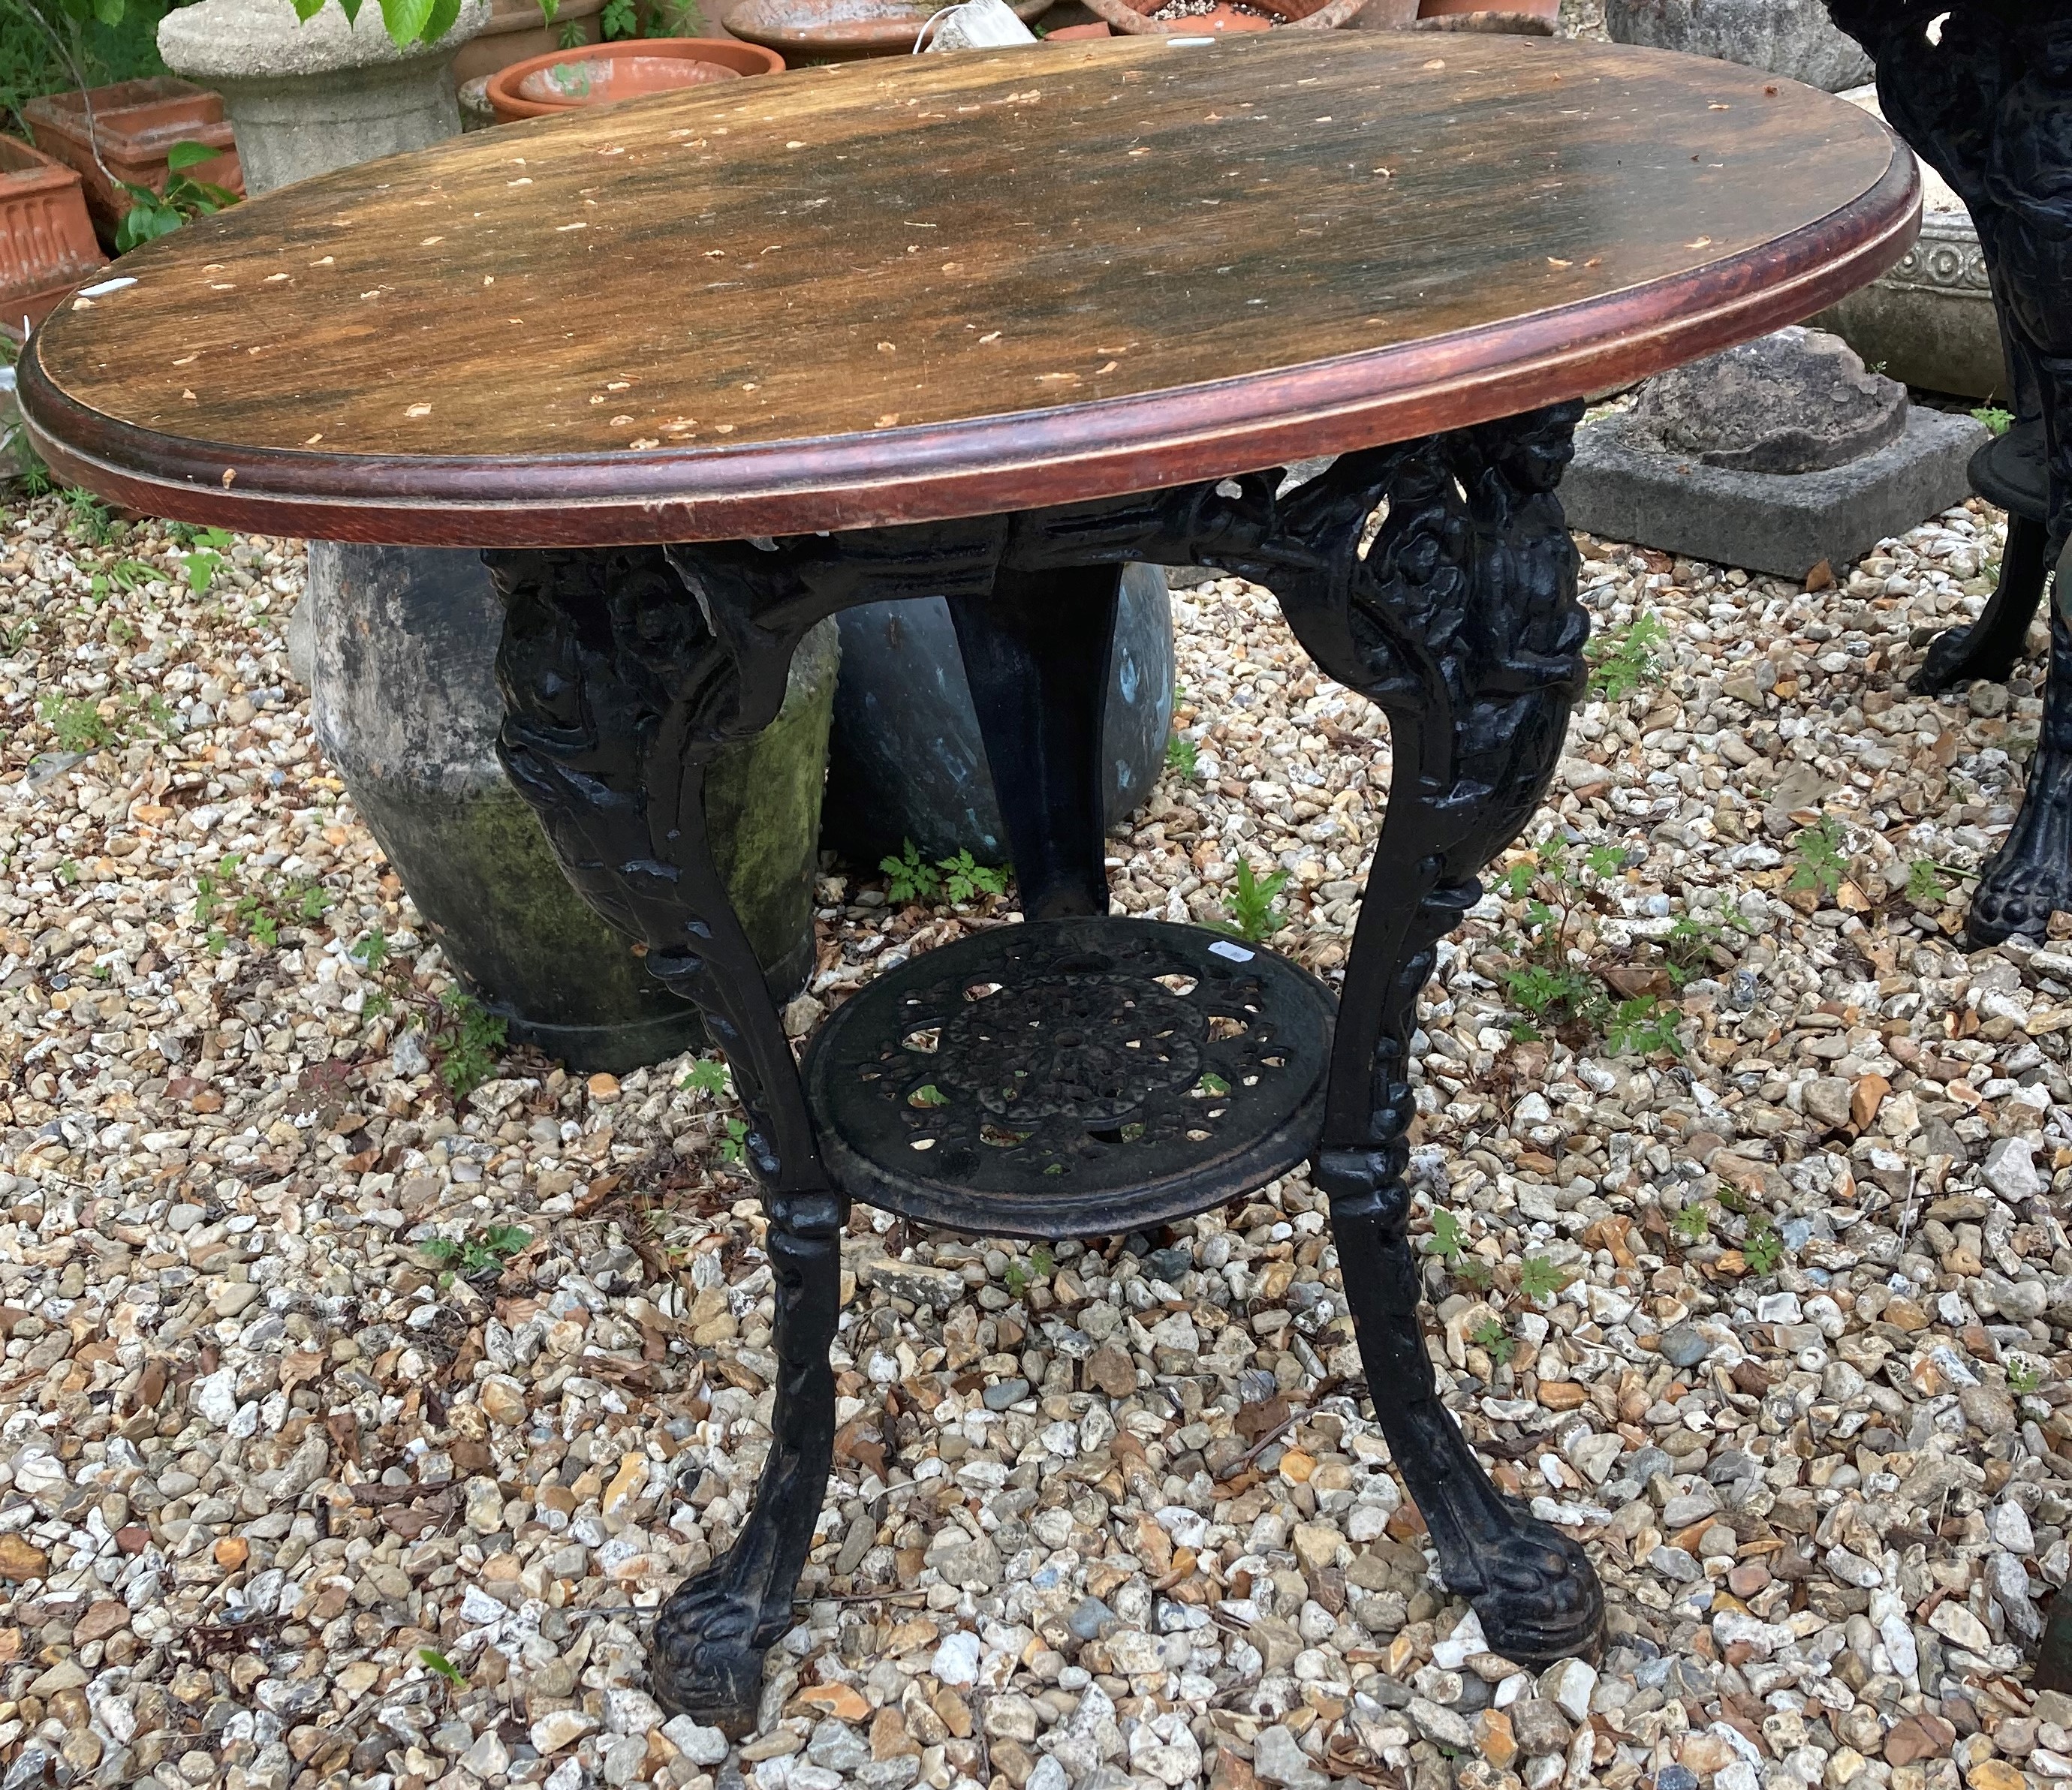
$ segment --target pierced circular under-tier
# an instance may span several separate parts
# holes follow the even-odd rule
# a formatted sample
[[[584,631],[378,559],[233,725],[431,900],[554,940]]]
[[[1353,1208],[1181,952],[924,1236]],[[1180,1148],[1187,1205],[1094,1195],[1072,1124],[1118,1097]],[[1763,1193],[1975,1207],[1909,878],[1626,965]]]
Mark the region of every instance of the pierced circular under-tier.
[[[1319,1139],[1334,999],[1318,979],[1277,954],[1207,930],[1134,918],[1088,917],[1004,926],[931,950],[879,978],[837,1011],[809,1045],[804,1066],[807,1099],[829,1171],[851,1196],[928,1224],[969,1234],[1054,1238],[1120,1234],[1201,1211],[1251,1190],[1308,1158]]]

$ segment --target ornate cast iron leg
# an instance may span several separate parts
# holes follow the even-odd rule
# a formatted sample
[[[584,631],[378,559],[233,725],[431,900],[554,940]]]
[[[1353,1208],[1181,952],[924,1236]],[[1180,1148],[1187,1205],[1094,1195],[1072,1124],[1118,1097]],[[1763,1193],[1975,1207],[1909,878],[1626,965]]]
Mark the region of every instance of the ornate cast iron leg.
[[[2063,297],[2072,287],[2072,9],[1996,0],[1827,0],[1836,23],[1860,41],[1877,63],[1881,104],[1891,125],[1952,185],[1971,213],[1988,263],[2005,339],[2025,388],[2033,376],[2045,430],[2049,495],[2044,564],[2058,561],[2072,532],[2072,310]],[[2072,910],[2072,625],[2054,614],[2043,731],[2029,767],[2025,800],[2006,841],[1984,868],[1967,927],[1974,943],[1991,944],[2019,933],[2041,937],[2053,911]]]
[[[1470,1597],[1497,1651],[1536,1665],[1593,1650],[1602,1625],[1602,1594],[1581,1548],[1498,1494],[1439,1400],[1417,1316],[1418,1283],[1408,1237],[1407,1134],[1414,1111],[1407,1066],[1417,995],[1433,971],[1436,943],[1481,897],[1478,872],[1517,835],[1544,796],[1582,679],[1587,619],[1574,597],[1577,560],[1555,492],[1581,406],[1572,406],[1346,458],[1277,503],[1254,481],[1200,546],[1199,556],[1273,588],[1303,647],[1330,675],[1379,703],[1391,719],[1394,778],[1342,991],[1317,1180],[1330,1198],[1340,1260],[1379,1418],[1437,1546],[1448,1585]],[[1363,546],[1384,499],[1388,514]]]
[[[696,1002],[726,1053],[751,1125],[746,1148],[769,1202],[768,1249],[776,1284],[775,1349],[780,1362],[771,1447],[750,1516],[728,1554],[678,1588],[659,1612],[653,1640],[654,1688],[664,1706],[742,1732],[752,1722],[762,1688],[764,1652],[791,1625],[793,1591],[816,1527],[832,1455],[835,1390],[827,1357],[837,1318],[840,1243],[847,1206],[820,1168],[787,1042],[708,848],[701,802],[705,765],[721,744],[767,725],[781,702],[791,648],[815,616],[808,605],[763,626],[742,606],[716,634],[660,551],[498,552],[485,556],[508,612],[497,671],[508,705],[501,751],[510,775],[538,811],[571,882],[608,921],[648,946],[648,966],[675,992]]]
[[[1004,566],[989,595],[958,597],[950,605],[1013,854],[1023,912],[1034,920],[1105,913],[1108,911],[1101,778],[1102,720],[1121,568],[1111,565],[1031,573]]]

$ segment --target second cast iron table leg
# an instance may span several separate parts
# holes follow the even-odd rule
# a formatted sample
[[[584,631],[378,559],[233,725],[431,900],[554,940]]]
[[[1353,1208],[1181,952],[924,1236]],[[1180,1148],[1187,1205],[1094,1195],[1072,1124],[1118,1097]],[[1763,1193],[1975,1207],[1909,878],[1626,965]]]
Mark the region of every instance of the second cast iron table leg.
[[[1877,64],[1881,105],[1889,124],[1962,197],[1979,230],[2008,347],[2023,392],[2035,390],[2045,428],[2049,502],[2043,564],[2059,565],[2072,532],[2072,6],[2065,0],[1826,0],[1833,20],[1863,44]],[[2028,767],[2025,798],[2007,840],[1983,869],[1967,927],[1974,944],[1993,944],[2017,934],[2041,938],[2054,911],[2072,911],[2072,590],[2061,571],[2050,626],[2050,659],[2041,737]]]

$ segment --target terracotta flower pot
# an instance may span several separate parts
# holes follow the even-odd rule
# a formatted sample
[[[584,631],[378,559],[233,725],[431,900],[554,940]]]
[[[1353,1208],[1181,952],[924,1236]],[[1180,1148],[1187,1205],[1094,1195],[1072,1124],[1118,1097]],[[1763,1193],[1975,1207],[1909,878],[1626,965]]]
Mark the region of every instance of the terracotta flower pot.
[[[1218,0],[1209,10],[1162,19],[1154,17],[1170,0],[1085,0],[1090,9],[1121,35],[1203,34],[1258,31],[1283,26],[1325,30],[1353,24],[1369,0],[1243,0],[1244,11],[1227,0]]]
[[[68,291],[85,281],[105,262],[85,208],[80,177],[76,172],[19,139],[0,136],[0,331],[17,340],[43,317]]]
[[[1423,0],[1419,10],[1420,22],[1445,21],[1439,28],[1552,35],[1558,22],[1560,0],[1502,0],[1493,6],[1488,0]]]
[[[939,9],[913,0],[745,0],[725,13],[724,27],[735,37],[775,50],[793,67],[912,53],[917,35]],[[1024,24],[1032,23],[1048,10],[1053,0],[1009,0]]]
[[[83,94],[77,90],[31,99],[21,110],[38,147],[79,172],[88,209],[104,240],[112,242],[117,225],[134,202],[117,183],[163,191],[168,179],[167,154],[175,144],[191,141],[220,149],[220,156],[183,171],[197,181],[242,195],[244,188],[232,133],[220,95],[175,76],[155,76],[117,83]],[[96,143],[108,172],[104,173],[93,152]]]
[[[454,72],[456,84],[495,74],[508,66],[565,49],[562,35],[572,26],[580,30],[583,45],[594,44],[602,39],[601,16],[606,0],[560,0],[551,24],[546,19],[538,0],[491,0],[491,20],[481,33],[462,46],[454,59]]]
[[[490,77],[486,92],[500,122],[554,115],[579,109],[752,75],[783,72],[785,64],[774,51],[754,44],[717,39],[631,39],[572,51],[551,53],[512,64]]]

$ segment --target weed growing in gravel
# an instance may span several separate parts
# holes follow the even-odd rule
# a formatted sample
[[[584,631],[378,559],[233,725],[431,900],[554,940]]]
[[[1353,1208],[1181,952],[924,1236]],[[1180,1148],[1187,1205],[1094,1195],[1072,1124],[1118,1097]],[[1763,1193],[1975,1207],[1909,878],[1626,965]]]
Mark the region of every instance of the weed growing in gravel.
[[[421,1664],[442,1678],[454,1690],[465,1689],[467,1681],[466,1675],[444,1655],[434,1648],[426,1647],[418,1648],[417,1657]]]
[[[1971,411],[1971,417],[1987,428],[1992,435],[1997,437],[2008,433],[2014,420],[2013,414],[2004,408],[1984,404]]]
[[[238,887],[236,873],[244,860],[241,853],[220,857],[213,868],[197,872],[195,924],[207,928],[207,949],[219,955],[238,935],[269,950],[278,946],[282,928],[317,921],[333,904],[335,898],[322,885],[306,879],[284,879],[271,872],[262,875],[257,886]]]
[[[1827,815],[1815,825],[1801,830],[1794,842],[1794,868],[1786,887],[1790,890],[1815,890],[1825,898],[1833,898],[1846,877],[1846,835],[1839,818]]]
[[[223,556],[232,545],[232,536],[226,530],[209,527],[193,532],[194,549],[183,555],[185,573],[191,590],[196,595],[205,594],[210,589],[223,564]]]
[[[945,895],[952,905],[966,905],[983,895],[997,897],[1005,894],[1009,868],[995,868],[976,863],[967,848],[932,864],[923,859],[911,839],[904,840],[901,853],[883,858],[878,867],[888,877],[888,898],[896,904],[932,901]]]
[[[1289,880],[1289,872],[1276,870],[1262,879],[1257,877],[1249,860],[1240,857],[1237,864],[1234,880],[1223,900],[1229,922],[1224,928],[1254,943],[1265,940],[1285,925],[1286,918],[1276,900]]]
[[[1660,653],[1671,639],[1667,628],[1653,610],[1644,610],[1622,627],[1610,630],[1595,638],[1585,652],[1591,666],[1589,681],[1591,692],[1609,702],[1618,703],[1644,685],[1658,680]]]
[[[1484,1320],[1468,1333],[1467,1340],[1484,1350],[1498,1366],[1508,1365],[1515,1354],[1518,1345],[1516,1339],[1511,1336],[1498,1320],[1490,1318]]]
[[[745,1147],[747,1130],[745,1122],[738,1118],[730,1118],[725,1122],[724,1134],[717,1145],[717,1153],[721,1162],[738,1165],[745,1160]]]
[[[1682,1010],[1651,996],[1639,996],[1618,1002],[1614,1006],[1604,1027],[1606,1045],[1614,1055],[1648,1056],[1664,1052],[1680,1057],[1684,1050],[1675,1029]]]
[[[75,542],[93,547],[107,547],[113,543],[120,527],[104,503],[82,488],[72,487],[64,491],[63,499],[67,509],[66,528],[68,535]]]
[[[1519,1292],[1536,1303],[1544,1303],[1553,1299],[1573,1276],[1544,1256],[1536,1255],[1526,1257],[1520,1264]]]
[[[1679,1209],[1670,1217],[1669,1226],[1682,1242],[1691,1245],[1700,1244],[1709,1236],[1711,1226],[1710,1215],[1701,1204],[1693,1204]]]
[[[437,1063],[438,1072],[457,1106],[493,1076],[496,1056],[503,1050],[506,1040],[505,1020],[487,1012],[473,997],[458,989],[449,989],[440,997],[439,1009],[447,1022],[426,1041]]]
[[[97,701],[88,698],[69,698],[51,694],[39,700],[38,715],[51,730],[60,750],[69,753],[92,752],[109,743],[115,735],[114,724],[101,715]]]
[[[953,857],[939,860],[939,868],[943,874],[944,891],[952,905],[961,905],[974,901],[982,895],[997,897],[1005,894],[1008,872],[976,863],[968,849],[960,849]]]
[[[1169,738],[1166,751],[1166,762],[1168,768],[1191,780],[1198,775],[1198,748],[1197,741],[1176,733]]]
[[[1039,1243],[1033,1247],[1026,1262],[1019,1258],[1011,1259],[1003,1277],[1008,1292],[1016,1299],[1022,1298],[1032,1283],[1048,1279],[1054,1270],[1055,1262],[1048,1247]]]
[[[2005,1371],[2007,1385],[2010,1391],[2019,1396],[2033,1394],[2039,1390],[2043,1382],[2043,1376],[2037,1366],[2025,1357],[2016,1356],[2008,1359]]]
[[[726,1094],[729,1085],[728,1069],[723,1060],[717,1057],[697,1059],[679,1085],[680,1089],[717,1098]]]
[[[1784,1246],[1781,1236],[1766,1218],[1751,1219],[1741,1247],[1743,1258],[1750,1271],[1758,1275],[1767,1275],[1775,1268],[1782,1259]]]
[[[419,1245],[420,1254],[431,1264],[441,1269],[440,1286],[442,1291],[456,1275],[470,1279],[493,1272],[500,1273],[506,1260],[523,1250],[532,1241],[531,1234],[520,1226],[499,1225],[482,1229],[462,1239],[434,1238]]]

